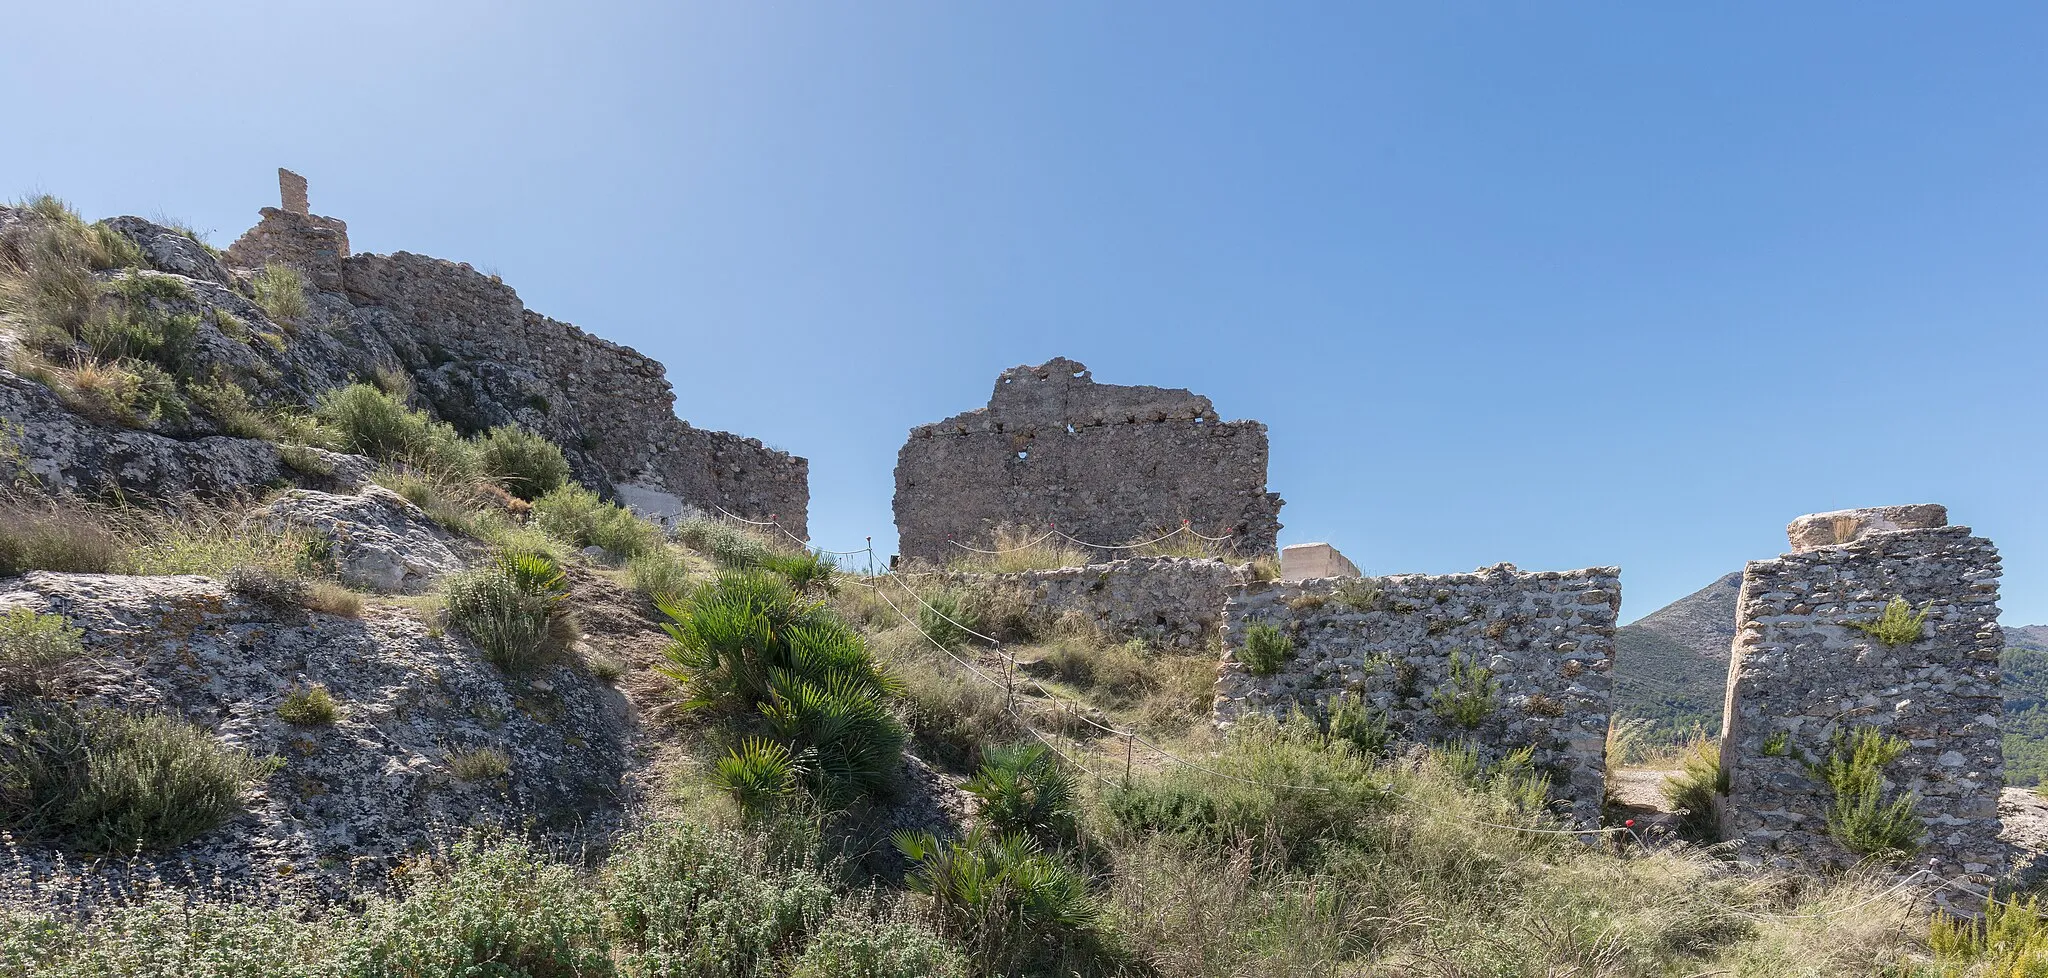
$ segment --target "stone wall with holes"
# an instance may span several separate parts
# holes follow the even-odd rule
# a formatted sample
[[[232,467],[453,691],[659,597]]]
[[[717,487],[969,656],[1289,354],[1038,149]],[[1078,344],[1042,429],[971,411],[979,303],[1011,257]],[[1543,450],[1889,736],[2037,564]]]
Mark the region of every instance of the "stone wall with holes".
[[[1214,641],[1218,633],[1222,610],[1230,589],[1248,580],[1247,569],[1217,560],[1178,558],[1131,558],[1087,566],[1006,574],[915,574],[921,592],[949,588],[967,597],[986,627],[980,629],[1006,639],[1053,635],[1067,629],[1084,629],[1112,639],[1140,639],[1162,648],[1198,649]]]
[[[1908,742],[1907,750],[1883,769],[1886,801],[1915,794],[1926,841],[1907,864],[1949,878],[1987,882],[2005,870],[1998,805],[2003,779],[1999,653],[2004,642],[1997,623],[2000,559],[1992,543],[1948,522],[1939,505],[1844,511],[1801,518],[1788,529],[1794,552],[1747,564],[1740,593],[1722,742],[1722,765],[1730,786],[1722,810],[1723,838],[1740,843],[1739,858],[1781,866],[1843,866],[1858,859],[1828,827],[1835,796],[1807,767],[1829,756],[1835,733],[1869,725]],[[1927,613],[1917,637],[1890,645],[1857,626],[1878,621],[1893,597]]]
[[[1038,366],[1019,366],[1000,375],[988,406],[912,430],[896,466],[895,515],[903,557],[942,563],[962,553],[953,543],[987,547],[1000,527],[1013,526],[1041,530],[1050,524],[1089,543],[1122,544],[1179,527],[1185,519],[1199,534],[1228,537],[1218,551],[1250,557],[1274,552],[1281,498],[1266,490],[1268,448],[1265,425],[1255,421],[1221,421],[1208,399],[1183,390],[1095,383],[1082,363],[1060,358]]]
[[[1466,574],[1249,583],[1233,591],[1222,611],[1223,646],[1215,709],[1217,720],[1226,725],[1252,712],[1327,711],[1331,699],[1350,692],[1383,713],[1400,739],[1414,743],[1468,743],[1493,762],[1525,746],[1533,749],[1535,764],[1550,775],[1559,811],[1577,826],[1597,826],[1604,798],[1606,736],[1609,720],[1620,583],[1617,568],[1531,573],[1503,564]],[[1291,641],[1291,651],[1274,674],[1257,675],[1243,661],[1246,630],[1260,623],[1273,625]],[[1486,670],[1472,693],[1459,699],[1451,682],[1454,658]],[[1473,708],[1458,719],[1460,705]]]
[[[579,480],[611,493],[652,518],[722,509],[755,520],[773,516],[795,535],[807,534],[808,462],[751,438],[694,427],[674,415],[675,394],[661,362],[525,308],[512,287],[465,264],[401,252],[352,256],[344,263],[346,294],[356,313],[393,341],[420,394],[441,417],[469,431],[513,423],[544,434],[564,447]]]

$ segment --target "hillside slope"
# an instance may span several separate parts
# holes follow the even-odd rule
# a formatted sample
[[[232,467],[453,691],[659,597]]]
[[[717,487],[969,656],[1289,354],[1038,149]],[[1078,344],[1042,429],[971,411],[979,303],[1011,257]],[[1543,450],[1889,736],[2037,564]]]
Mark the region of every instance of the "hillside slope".
[[[1655,720],[1665,734],[1678,735],[1696,727],[1710,733],[1718,732],[1741,573],[1725,575],[1711,584],[1616,631],[1616,710],[1619,714]]]

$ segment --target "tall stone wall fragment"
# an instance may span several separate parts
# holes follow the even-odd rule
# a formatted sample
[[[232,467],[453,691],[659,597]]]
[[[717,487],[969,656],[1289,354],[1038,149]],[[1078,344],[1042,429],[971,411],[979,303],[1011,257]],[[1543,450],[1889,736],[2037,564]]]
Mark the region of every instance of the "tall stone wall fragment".
[[[895,513],[902,556],[941,563],[963,553],[955,544],[987,547],[1001,527],[1057,528],[1089,544],[1122,544],[1187,525],[1204,536],[1229,536],[1220,548],[1242,556],[1273,553],[1282,499],[1265,490],[1268,448],[1265,426],[1257,421],[1221,422],[1208,399],[1183,390],[1095,383],[1084,364],[1060,357],[1039,366],[1019,366],[1001,374],[988,406],[912,430],[896,465]]]
[[[2000,843],[1999,795],[2003,784],[1999,656],[2003,642],[1997,620],[2000,559],[1992,543],[1948,522],[1939,505],[1846,511],[1803,517],[1787,527],[1793,553],[1748,564],[1743,576],[1725,711],[1721,758],[1728,785],[1721,816],[1723,836],[1740,843],[1739,858],[1786,867],[1847,866],[1865,857],[1829,822],[1839,800],[1813,767],[1836,754],[1837,739],[1867,726],[1906,743],[1903,753],[1881,768],[1883,804],[1910,797],[1926,835],[1908,865],[1982,887],[2005,870],[2008,858]],[[1862,628],[1878,621],[1895,597],[1926,615],[1917,637],[1890,644]]]
[[[1220,668],[1215,707],[1218,722],[1228,724],[1249,713],[1326,712],[1333,698],[1350,693],[1383,714],[1399,737],[1412,742],[1469,745],[1494,762],[1523,747],[1532,748],[1536,766],[1552,775],[1553,797],[1575,827],[1597,827],[1604,799],[1606,734],[1610,722],[1615,629],[1620,602],[1619,569],[1599,568],[1560,572],[1525,572],[1505,563],[1468,574],[1391,576],[1353,580],[1322,579],[1296,583],[1252,583],[1235,590],[1223,612],[1224,659]],[[1244,659],[1246,630],[1261,623],[1275,626],[1292,644],[1278,671],[1261,676]]]

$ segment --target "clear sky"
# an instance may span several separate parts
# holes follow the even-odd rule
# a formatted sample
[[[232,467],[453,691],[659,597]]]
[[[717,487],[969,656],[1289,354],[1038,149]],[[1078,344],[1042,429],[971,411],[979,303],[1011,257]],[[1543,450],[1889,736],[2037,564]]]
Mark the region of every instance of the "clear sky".
[[[983,404],[1000,369],[1064,355],[1086,362],[1100,381],[1187,387],[1271,428],[1271,486],[1286,496],[1282,542],[1334,541],[1370,573],[1620,564],[1629,619],[1784,547],[1783,524],[1803,512],[1935,500],[2002,547],[2008,624],[2048,621],[2047,449],[2041,388],[2048,377],[2048,8],[2037,4],[683,3],[357,3],[10,3],[2,16],[0,193],[56,192],[93,218],[128,212],[184,219],[226,245],[274,201],[276,165],[308,175],[314,211],[348,220],[356,250],[430,253],[501,273],[531,307],[664,360],[690,422],[748,434],[812,459],[813,536],[828,548],[891,544],[892,465],[909,427]]]

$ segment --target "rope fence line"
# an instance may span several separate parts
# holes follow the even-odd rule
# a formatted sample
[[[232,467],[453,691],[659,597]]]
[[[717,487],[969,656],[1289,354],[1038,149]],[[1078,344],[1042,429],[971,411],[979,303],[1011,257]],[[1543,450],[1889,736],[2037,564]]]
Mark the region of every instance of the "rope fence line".
[[[786,537],[807,549],[821,555],[834,556],[850,556],[873,553],[871,539],[867,546],[859,549],[844,551],[827,550],[813,545],[790,531],[771,515],[771,519],[764,521],[751,520],[737,515],[714,503],[713,507],[728,518],[741,523],[756,526],[772,526]]]
[[[1190,520],[1183,520],[1180,526],[1150,540],[1123,544],[1100,544],[1082,540],[1053,525],[1046,532],[1030,542],[1006,549],[989,550],[970,546],[949,538],[948,543],[964,551],[988,555],[1004,555],[1030,549],[1056,535],[1076,545],[1097,550],[1132,550],[1154,545],[1184,533],[1208,542],[1220,542],[1232,539],[1237,535],[1229,532],[1219,536],[1204,535],[1193,529]]]

